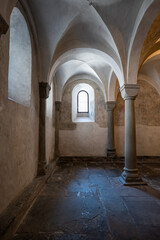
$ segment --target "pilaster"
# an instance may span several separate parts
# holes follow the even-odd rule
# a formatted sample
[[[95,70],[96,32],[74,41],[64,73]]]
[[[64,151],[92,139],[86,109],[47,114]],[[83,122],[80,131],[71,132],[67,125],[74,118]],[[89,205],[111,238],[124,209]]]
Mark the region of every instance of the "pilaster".
[[[55,101],[55,154],[57,158],[59,155],[59,124],[60,118],[61,102],[59,101]]]
[[[115,101],[109,101],[106,103],[106,107],[108,119],[108,133],[107,137],[108,141],[107,152],[107,156],[108,160],[111,159],[115,158],[116,156],[115,144],[114,139],[114,110],[116,103]]]
[[[39,83],[39,90],[40,102],[39,119],[39,156],[38,171],[38,175],[43,175],[45,174],[46,164],[46,100],[49,96],[49,93],[51,88],[48,83],[44,82],[40,82],[42,83]]]

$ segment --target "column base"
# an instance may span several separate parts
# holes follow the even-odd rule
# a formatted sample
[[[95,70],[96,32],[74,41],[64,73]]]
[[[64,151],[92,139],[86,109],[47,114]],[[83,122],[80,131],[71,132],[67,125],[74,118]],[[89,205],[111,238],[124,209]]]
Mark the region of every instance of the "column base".
[[[107,158],[111,159],[115,159],[116,157],[116,150],[115,149],[109,150],[111,149],[107,149]]]
[[[124,168],[124,170],[121,175],[120,179],[123,184],[123,185],[127,186],[138,185],[147,185],[141,178],[138,173],[138,169],[130,169]]]

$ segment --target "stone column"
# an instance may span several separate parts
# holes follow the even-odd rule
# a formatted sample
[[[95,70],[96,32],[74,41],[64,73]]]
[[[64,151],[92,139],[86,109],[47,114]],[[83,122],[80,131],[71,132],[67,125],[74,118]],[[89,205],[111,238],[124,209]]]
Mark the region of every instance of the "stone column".
[[[135,117],[135,113],[134,100],[135,100],[139,90],[139,85],[133,84],[124,84],[120,89],[122,97],[125,101],[125,165],[124,170],[121,176],[122,182],[126,185],[135,185],[144,184],[139,175],[138,172],[136,157],[136,130]]]
[[[110,101],[106,103],[106,107],[108,119],[108,142],[107,153],[107,157],[112,158],[114,158],[116,155],[115,147],[114,136],[114,115],[115,101]]]
[[[55,156],[58,157],[59,155],[59,128],[60,114],[61,102],[59,101],[55,101]]]
[[[39,84],[39,88],[40,102],[39,119],[39,154],[38,171],[38,175],[43,175],[45,174],[46,164],[46,103],[47,99],[49,96],[50,89],[51,89],[48,83],[42,82],[40,83]]]
[[[9,26],[8,25],[1,15],[0,16],[0,38],[2,34],[6,34],[8,30]]]

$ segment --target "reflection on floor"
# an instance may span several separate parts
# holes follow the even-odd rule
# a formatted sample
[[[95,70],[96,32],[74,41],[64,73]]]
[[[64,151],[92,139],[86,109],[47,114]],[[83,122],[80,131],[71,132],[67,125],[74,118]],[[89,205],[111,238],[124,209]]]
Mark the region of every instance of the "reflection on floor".
[[[119,179],[122,169],[122,164],[114,164],[87,162],[89,163],[81,162],[76,163],[70,162],[64,162],[57,166],[56,172],[52,175],[48,182],[16,233],[14,240],[103,240],[135,240],[139,239],[150,240],[160,240],[160,165],[142,164],[139,167],[144,180],[148,182],[148,186],[130,187],[124,187]]]

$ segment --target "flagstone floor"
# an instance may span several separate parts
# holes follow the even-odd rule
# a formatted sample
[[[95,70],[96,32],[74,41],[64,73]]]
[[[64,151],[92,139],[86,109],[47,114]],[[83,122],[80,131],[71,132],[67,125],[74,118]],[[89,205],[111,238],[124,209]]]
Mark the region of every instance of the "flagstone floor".
[[[87,162],[82,161],[76,162],[69,161],[60,163],[56,168],[56,170],[52,175],[21,225],[13,239],[16,240],[138,240],[160,240],[160,165],[146,164],[140,164],[139,169],[144,180],[149,184],[145,186],[129,187],[123,186],[120,180],[120,176],[122,171],[122,164],[112,164],[106,163],[100,164],[92,162]]]

